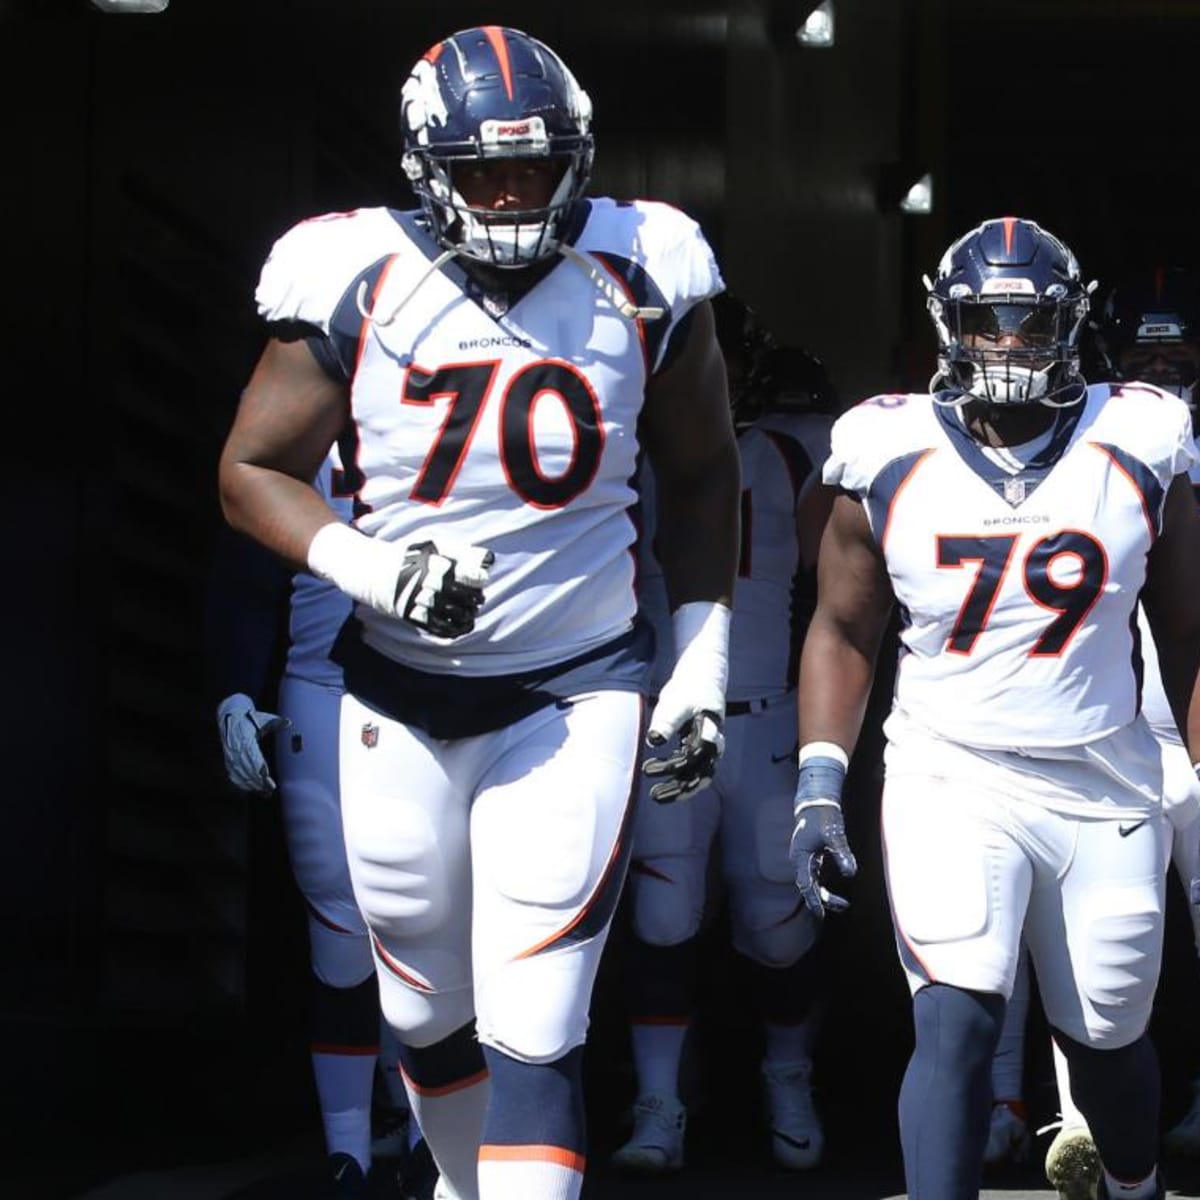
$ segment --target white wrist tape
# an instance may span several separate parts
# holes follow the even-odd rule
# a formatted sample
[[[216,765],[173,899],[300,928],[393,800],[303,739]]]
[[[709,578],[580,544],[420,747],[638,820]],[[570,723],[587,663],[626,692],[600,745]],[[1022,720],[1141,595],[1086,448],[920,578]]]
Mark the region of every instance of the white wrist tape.
[[[831,758],[839,762],[843,768],[848,768],[849,757],[843,748],[833,742],[816,741],[807,743],[799,749],[798,765],[803,765],[807,759],[815,757],[824,757]]]
[[[673,687],[686,686],[698,709],[709,709],[723,716],[728,673],[728,655],[731,610],[717,602],[698,601],[682,604],[672,615],[676,654],[676,663],[670,682]]]
[[[320,528],[311,540],[306,557],[308,568],[314,575],[332,583],[349,596],[387,615],[396,615],[395,593],[405,551],[403,547],[368,537],[340,522],[333,522]]]

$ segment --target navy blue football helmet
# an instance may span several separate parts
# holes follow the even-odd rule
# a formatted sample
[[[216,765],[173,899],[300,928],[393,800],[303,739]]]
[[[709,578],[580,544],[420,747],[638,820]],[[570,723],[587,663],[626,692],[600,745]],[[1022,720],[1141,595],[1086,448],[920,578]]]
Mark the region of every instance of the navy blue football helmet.
[[[1200,279],[1186,268],[1158,266],[1133,274],[1116,285],[1107,293],[1097,325],[1097,341],[1111,377],[1118,380],[1140,380],[1179,394],[1193,409],[1200,361]]]
[[[711,304],[713,312],[716,338],[725,361],[730,402],[736,425],[751,423],[762,411],[761,387],[766,356],[775,345],[774,338],[762,323],[754,309],[739,297],[728,291],[723,291],[712,298]]]
[[[762,374],[761,387],[766,412],[813,412],[836,416],[840,411],[840,398],[822,360],[804,348],[793,346],[775,346],[766,353]]]
[[[1091,285],[1084,286],[1076,256],[1061,241],[1031,221],[1006,216],[984,222],[954,242],[943,255],[934,281],[924,280],[929,293],[927,305],[938,335],[938,380],[960,394],[996,405],[1039,403],[1054,407],[1077,402],[1082,397],[1079,346],[1080,329],[1088,313]]]
[[[415,65],[401,91],[401,122],[404,148],[403,165],[434,236],[444,248],[494,267],[523,267],[554,254],[570,212],[586,188],[593,158],[590,100],[557,54],[528,34],[508,27],[484,26],[460,31],[433,46]],[[497,211],[468,205],[454,185],[453,164],[466,160],[549,158],[561,160],[563,173],[546,208]]]

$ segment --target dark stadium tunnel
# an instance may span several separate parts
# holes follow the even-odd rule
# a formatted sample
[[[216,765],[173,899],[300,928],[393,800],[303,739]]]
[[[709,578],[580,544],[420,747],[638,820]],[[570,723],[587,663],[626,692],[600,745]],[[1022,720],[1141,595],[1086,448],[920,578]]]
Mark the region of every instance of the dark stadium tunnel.
[[[200,623],[205,574],[218,524],[215,457],[263,338],[251,303],[256,274],[273,238],[302,215],[410,199],[399,167],[395,95],[400,77],[435,38],[498,14],[496,4],[367,0],[173,0],[161,15],[105,14],[84,0],[48,4],[0,0],[0,92],[6,113],[4,258],[12,340],[7,618],[14,690],[7,714],[8,836],[3,842],[5,1123],[12,1144],[0,1189],[15,1198],[72,1197],[122,1174],[318,1137],[304,1050],[304,919],[283,852],[277,805],[248,802],[225,787],[204,674]],[[780,35],[779,6],[766,0],[614,1],[595,10],[511,0],[502,17],[556,46],[596,102],[596,191],[669,199],[696,216],[715,247],[727,280],[784,344],[808,346],[823,358],[844,401],[925,384],[934,363],[921,281],[950,239],[984,218],[1011,213],[1036,220],[1063,238],[1102,283],[1145,261],[1200,261],[1198,116],[1193,78],[1200,9],[1188,0],[838,0],[835,47],[803,50]],[[879,739],[876,720],[855,760],[851,829],[863,866],[849,914],[829,930],[829,1013],[816,1068],[830,1139],[829,1173],[872,1160],[899,1191],[895,1098],[911,1035],[907,993],[891,942],[876,833]],[[692,1059],[697,1160],[718,1179],[726,1165],[762,1172],[755,1043],[718,906],[707,927],[706,989]],[[632,1086],[620,999],[623,912],[597,986],[587,1064],[596,1160],[617,1141]],[[1195,969],[1181,896],[1172,895],[1165,980],[1154,1030],[1165,1060],[1192,1056]],[[933,176],[934,212],[920,217],[882,209],[876,180],[894,164],[922,164]],[[1048,1051],[1031,1050],[1034,1102],[1050,1106]],[[1183,1083],[1167,1068],[1165,1116],[1184,1106]]]

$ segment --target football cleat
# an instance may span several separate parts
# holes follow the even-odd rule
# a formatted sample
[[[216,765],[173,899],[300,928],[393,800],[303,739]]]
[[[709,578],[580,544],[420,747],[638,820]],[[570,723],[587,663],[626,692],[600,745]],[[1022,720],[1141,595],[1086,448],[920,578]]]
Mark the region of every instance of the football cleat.
[[[814,1102],[811,1081],[812,1065],[810,1060],[801,1060],[793,1063],[777,1064],[764,1063],[762,1070],[767,1110],[770,1122],[772,1153],[776,1164],[788,1169],[799,1170],[813,1168],[819,1161],[824,1149],[824,1133]]]
[[[421,1138],[413,1147],[411,1153],[401,1169],[399,1195],[402,1200],[436,1200],[439,1180],[439,1172],[425,1139]]]
[[[611,1156],[610,1165],[617,1168],[653,1173],[675,1171],[683,1166],[686,1123],[686,1108],[674,1097],[661,1093],[647,1093],[636,1100],[633,1106],[633,1129],[629,1140]]]
[[[1167,1190],[1161,1172],[1156,1174],[1156,1189],[1149,1200],[1167,1200]],[[1101,1176],[1097,1186],[1096,1200],[1113,1200],[1104,1180]]]
[[[1060,1200],[1097,1200],[1103,1193],[1101,1179],[1102,1168],[1100,1158],[1088,1127],[1083,1124],[1065,1125],[1060,1121],[1040,1129],[1041,1133],[1057,1127],[1057,1132],[1046,1153],[1045,1172],[1047,1180],[1056,1191]]]
[[[1200,1156],[1200,1078],[1192,1083],[1192,1100],[1189,1108],[1185,1114],[1164,1136],[1163,1143],[1164,1149],[1167,1153],[1175,1156],[1192,1157]]]
[[[327,1169],[332,1185],[331,1195],[338,1200],[365,1200],[368,1194],[366,1176],[360,1165],[352,1155],[342,1152],[336,1152],[328,1156]]]
[[[1025,1106],[1021,1100],[998,1100],[993,1104],[988,1139],[984,1155],[984,1166],[991,1167],[1007,1164],[1019,1164],[1027,1161],[1030,1154],[1031,1142]]]

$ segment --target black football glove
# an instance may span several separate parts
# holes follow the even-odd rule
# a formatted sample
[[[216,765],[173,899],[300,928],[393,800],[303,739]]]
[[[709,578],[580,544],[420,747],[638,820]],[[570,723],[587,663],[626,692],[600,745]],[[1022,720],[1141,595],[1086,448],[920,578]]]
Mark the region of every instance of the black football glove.
[[[428,541],[406,547],[402,568],[396,580],[394,605],[397,616],[435,635],[446,638],[458,638],[474,629],[476,615],[484,600],[483,586],[495,557],[491,551],[475,547],[464,547],[454,558],[439,550],[434,542]]]

